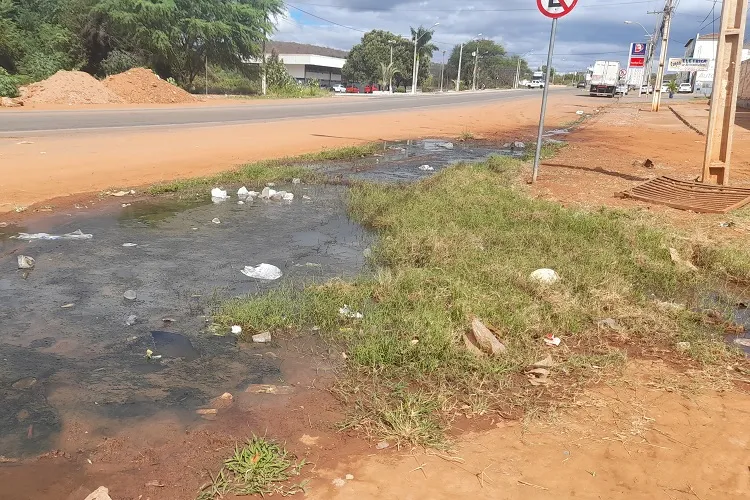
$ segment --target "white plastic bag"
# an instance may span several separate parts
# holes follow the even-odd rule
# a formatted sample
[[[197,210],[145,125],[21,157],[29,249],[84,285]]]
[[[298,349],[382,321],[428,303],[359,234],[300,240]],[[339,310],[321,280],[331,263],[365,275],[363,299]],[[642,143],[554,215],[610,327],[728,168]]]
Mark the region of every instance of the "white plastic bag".
[[[274,280],[279,278],[283,275],[281,271],[278,267],[265,263],[261,263],[258,267],[246,266],[241,271],[241,273],[251,278],[267,280]]]

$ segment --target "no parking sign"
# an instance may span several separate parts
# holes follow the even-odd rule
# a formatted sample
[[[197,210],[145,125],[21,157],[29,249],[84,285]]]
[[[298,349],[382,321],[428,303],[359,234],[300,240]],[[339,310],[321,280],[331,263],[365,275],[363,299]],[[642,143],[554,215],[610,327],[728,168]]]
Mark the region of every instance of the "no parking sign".
[[[560,18],[571,12],[577,3],[578,0],[537,0],[537,6],[541,13],[547,17],[554,19]]]

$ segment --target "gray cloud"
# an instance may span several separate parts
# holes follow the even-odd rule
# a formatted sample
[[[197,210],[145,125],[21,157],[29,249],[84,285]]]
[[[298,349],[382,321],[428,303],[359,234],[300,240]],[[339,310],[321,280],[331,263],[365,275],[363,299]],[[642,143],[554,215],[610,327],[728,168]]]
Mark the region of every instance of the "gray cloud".
[[[310,17],[296,10],[293,6],[330,21],[361,30],[381,29],[408,36],[410,26],[439,24],[433,38],[441,50],[451,51],[453,45],[470,40],[479,33],[503,45],[509,52],[519,54],[534,51],[526,58],[534,67],[545,63],[551,21],[539,14],[532,0],[474,0],[456,5],[456,1],[440,0],[419,1],[405,0],[304,0],[298,3],[293,0],[288,5],[288,14],[279,21],[275,39],[329,46],[346,50],[360,41],[362,33]],[[614,59],[625,63],[629,44],[646,40],[644,30],[636,24],[626,25],[623,21],[628,20],[642,23],[651,33],[659,17],[646,12],[663,10],[664,2],[657,0],[582,0],[570,14],[559,21],[553,64],[560,71],[581,70],[592,64],[595,59]],[[675,57],[683,54],[685,42],[703,25],[702,34],[712,31],[711,18],[720,15],[721,3],[716,3],[715,16],[709,14],[714,4],[712,0],[678,0],[669,43],[669,55]]]

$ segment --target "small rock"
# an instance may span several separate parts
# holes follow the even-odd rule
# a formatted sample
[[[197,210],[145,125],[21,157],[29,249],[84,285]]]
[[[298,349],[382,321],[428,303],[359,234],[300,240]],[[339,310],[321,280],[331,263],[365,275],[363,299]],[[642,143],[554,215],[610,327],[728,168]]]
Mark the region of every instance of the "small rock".
[[[451,142],[443,142],[436,144],[440,147],[450,150],[454,149],[454,144]]]
[[[684,259],[680,256],[678,251],[674,248],[669,247],[670,256],[672,260],[676,265],[684,268],[691,271],[697,271],[697,267],[693,263],[688,260]]]
[[[257,334],[252,336],[252,341],[255,343],[264,343],[271,342],[271,336],[270,332],[262,332],[264,333]]]
[[[128,290],[124,292],[123,297],[128,300],[135,300],[137,297],[137,295],[135,291],[131,290]]]
[[[522,150],[520,149],[525,149],[526,146],[524,142],[519,141],[515,141],[514,143],[513,141],[513,149]]]
[[[351,474],[347,474],[345,477],[346,480],[353,480],[354,478],[355,477]]]
[[[31,257],[23,255],[18,255],[17,258],[18,269],[33,269],[35,265],[35,259]]]
[[[616,320],[612,318],[604,318],[606,319],[598,320],[597,325],[601,328],[608,328],[614,330],[618,329],[618,324]]]
[[[389,442],[385,441],[382,441],[378,443],[377,442],[376,449],[380,450],[388,448],[390,446]]]
[[[307,446],[316,446],[318,441],[321,438],[318,436],[314,437],[306,434],[302,434],[304,435],[298,440],[302,443]]]
[[[547,368],[535,368],[527,371],[526,374],[530,383],[535,386],[542,385],[546,385],[549,383],[549,379],[548,379],[550,372]]]
[[[550,368],[554,366],[555,366],[555,364],[550,354],[548,354],[545,358],[536,362],[531,366],[534,368]]]
[[[37,383],[37,379],[34,377],[26,377],[16,381],[12,384],[12,388],[22,390],[30,389]]]
[[[230,392],[225,392],[220,396],[211,400],[211,407],[218,409],[222,409],[230,407],[233,403],[233,396]]]
[[[502,145],[502,149],[510,149],[512,145],[508,142],[509,143],[505,143]]]
[[[274,187],[277,185],[273,182],[269,182],[265,185],[267,186],[270,187]]]
[[[584,111],[580,110],[577,110],[576,112],[577,116],[578,114],[579,116],[584,114]]]
[[[104,487],[105,486],[101,486],[87,496],[84,500],[112,500],[108,493],[108,488]]]
[[[135,324],[137,320],[137,316],[135,315],[130,315],[126,318],[125,323],[127,326],[131,326]]]
[[[313,199],[311,197],[307,195],[303,195],[303,200],[309,200]]]
[[[346,483],[346,481],[344,479],[340,478],[335,478],[332,482],[332,484],[336,487],[343,487]]]
[[[242,333],[242,329],[241,326],[237,325],[233,325],[231,328],[231,332],[236,335],[240,334]]]
[[[472,320],[472,331],[479,347],[485,352],[493,356],[496,356],[506,352],[506,348],[495,336],[477,317]]]
[[[139,246],[135,243],[125,243],[121,246],[126,247],[136,247]]]
[[[419,170],[424,171],[434,171],[434,168],[429,165],[422,165],[418,167]]]
[[[196,414],[201,415],[214,415],[218,413],[218,410],[214,408],[206,408],[204,409],[198,409],[196,410]]]
[[[251,384],[245,390],[246,393],[264,394],[285,395],[290,394],[295,390],[292,386],[280,386],[269,384]]]
[[[293,178],[292,181],[293,184],[299,184],[301,183],[301,179],[299,178]]]
[[[536,282],[546,284],[551,284],[557,282],[560,278],[558,274],[554,270],[546,268],[534,270],[529,276],[529,279]]]
[[[165,485],[158,480],[153,480],[148,482],[143,486],[150,487],[164,487]]]

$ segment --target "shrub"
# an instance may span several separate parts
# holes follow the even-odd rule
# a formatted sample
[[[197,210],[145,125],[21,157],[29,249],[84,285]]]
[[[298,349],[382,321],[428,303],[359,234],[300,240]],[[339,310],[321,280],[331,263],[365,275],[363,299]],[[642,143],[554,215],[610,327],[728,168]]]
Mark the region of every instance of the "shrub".
[[[107,76],[121,73],[133,68],[141,66],[141,61],[134,54],[116,49],[109,53],[107,57],[101,62],[101,69]]]
[[[4,68],[0,67],[0,97],[18,97],[18,82],[16,77],[8,73]]]

